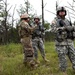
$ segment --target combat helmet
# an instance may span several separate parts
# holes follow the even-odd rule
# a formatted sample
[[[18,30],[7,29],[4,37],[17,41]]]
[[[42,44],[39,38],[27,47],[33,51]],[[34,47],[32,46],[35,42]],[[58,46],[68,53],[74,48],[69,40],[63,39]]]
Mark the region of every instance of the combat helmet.
[[[28,18],[30,16],[26,13],[22,14],[20,17],[21,19],[26,18]]]
[[[64,11],[65,13],[65,17],[67,13],[66,14],[66,9],[63,7],[58,7],[57,9],[57,13],[56,11],[57,15],[59,15],[59,12]]]
[[[35,15],[34,20],[37,19],[40,21],[40,19],[37,15],[36,17]]]

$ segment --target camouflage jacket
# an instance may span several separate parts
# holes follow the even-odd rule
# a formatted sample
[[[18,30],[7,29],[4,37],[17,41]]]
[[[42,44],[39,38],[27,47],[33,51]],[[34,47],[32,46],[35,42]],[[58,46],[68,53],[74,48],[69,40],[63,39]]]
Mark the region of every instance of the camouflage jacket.
[[[67,35],[66,31],[64,31],[58,35],[59,31],[58,33],[58,29],[63,29],[63,31],[65,27],[70,26],[70,23],[66,18],[62,21],[66,24],[64,26],[60,26],[59,22],[60,22],[61,19],[57,17],[55,17],[51,24],[51,32],[55,33],[55,38],[59,38],[54,40],[56,41],[56,45],[70,45],[74,42],[70,39],[65,39],[66,35]],[[61,42],[57,41],[61,38],[62,38],[62,41]]]
[[[44,29],[45,30],[43,26],[39,23],[37,26],[37,28],[33,31],[32,38],[38,37],[43,38],[44,33]],[[36,24],[37,23],[34,23],[34,27]]]
[[[21,38],[25,36],[31,36],[31,35],[36,28],[36,26],[32,27],[30,27],[28,23],[24,21],[21,21],[19,25],[18,30],[19,35]]]

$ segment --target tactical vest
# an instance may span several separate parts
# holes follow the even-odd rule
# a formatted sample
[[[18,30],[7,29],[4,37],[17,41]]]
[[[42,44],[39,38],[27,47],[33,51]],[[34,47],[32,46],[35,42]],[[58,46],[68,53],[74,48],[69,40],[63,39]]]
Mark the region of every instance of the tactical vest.
[[[73,32],[68,32],[68,31],[65,31],[65,30],[63,31],[62,30],[58,30],[56,34],[56,39],[58,42],[61,42],[64,41],[65,39],[73,39]],[[58,27],[67,27],[67,26],[70,26],[70,22],[66,18],[65,20],[62,20],[57,18],[55,20],[56,20],[56,27],[58,28]],[[61,22],[62,21],[62,23]],[[62,23],[63,23],[63,24]]]
[[[43,31],[42,25],[38,24],[40,25],[37,25],[37,27],[34,31],[32,35],[32,38],[39,37],[41,38],[42,36],[42,29]]]

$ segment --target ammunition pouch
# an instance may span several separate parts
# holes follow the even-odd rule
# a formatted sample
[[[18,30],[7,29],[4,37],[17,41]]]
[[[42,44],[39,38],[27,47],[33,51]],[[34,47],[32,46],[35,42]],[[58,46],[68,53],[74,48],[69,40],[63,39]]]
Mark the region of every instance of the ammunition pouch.
[[[26,57],[33,57],[33,49],[31,48],[25,48],[24,52]]]
[[[38,37],[42,38],[43,37],[41,33],[40,34],[34,33],[32,35],[32,39],[36,38],[34,37]]]
[[[74,27],[72,26],[67,26],[66,29],[66,31],[70,32],[74,31]]]
[[[56,40],[57,38],[57,41],[61,42],[65,39],[69,39],[73,40],[75,37],[75,26],[71,26],[70,24],[70,26],[66,26],[65,22],[62,20],[59,21],[59,26],[62,27],[64,26],[65,27],[64,30],[60,29],[62,30],[58,30],[57,36]]]
[[[58,30],[57,34],[56,35],[56,40],[59,42],[65,41],[63,40],[66,39],[67,37],[67,32],[66,31]]]
[[[69,39],[74,40],[75,36],[75,30],[74,29],[75,27],[71,26],[69,26],[66,28],[67,34],[67,39]]]
[[[62,42],[63,40],[60,36],[60,38],[57,37],[56,39],[58,42]]]
[[[75,39],[75,27],[74,25],[73,32],[73,36]]]
[[[73,31],[67,31],[67,38],[65,39],[69,39],[73,40],[74,39],[73,35]]]
[[[75,31],[73,31],[73,38],[75,38]]]

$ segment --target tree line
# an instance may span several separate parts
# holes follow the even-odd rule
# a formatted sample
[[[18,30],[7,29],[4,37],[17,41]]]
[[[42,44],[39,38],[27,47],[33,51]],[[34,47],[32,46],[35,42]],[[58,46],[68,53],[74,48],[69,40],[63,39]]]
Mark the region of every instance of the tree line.
[[[20,21],[19,19],[15,19],[15,15],[14,17],[15,13],[16,10],[19,16],[24,13],[26,12],[31,16],[30,20],[31,18],[31,24],[33,21],[34,16],[38,13],[33,13],[34,9],[28,0],[24,0],[24,4],[22,6],[22,3],[18,9],[16,9],[16,6],[18,5],[12,6],[12,4],[9,8],[10,3],[9,5],[8,0],[0,0],[0,44],[5,44],[13,42],[14,43],[19,43],[20,37],[19,39],[18,30],[18,25]],[[46,30],[49,29],[50,29],[50,23],[49,23],[46,21],[44,21],[44,7],[43,0],[42,1],[42,6],[41,7],[42,11],[42,15],[39,16],[42,20],[43,23],[42,23],[46,29]],[[66,8],[71,10],[73,12],[69,12],[72,16],[70,17],[75,18],[75,14],[73,14],[75,11],[74,7],[75,9],[74,5],[75,1],[73,0],[73,3],[72,4],[68,3],[69,5],[69,7],[66,6]],[[49,32],[46,32],[45,35],[45,39],[46,41],[50,41],[54,40],[54,36],[53,33]],[[10,11],[12,8],[13,6],[13,11],[11,15]],[[56,1],[56,7],[58,5]],[[75,26],[75,21],[74,24]]]
[[[14,15],[16,10],[19,16],[24,13],[26,12],[32,17],[30,18],[32,23],[33,20],[33,18],[36,14],[37,13],[32,13],[34,14],[30,13],[32,11],[33,12],[33,8],[29,2],[28,0],[24,0],[24,5],[20,5],[19,9],[16,9],[16,5],[14,6],[11,5],[10,8],[7,0],[0,0],[0,44],[7,44],[12,42],[15,43],[19,43],[20,39],[18,33],[18,25],[20,21],[18,18],[17,20],[13,17],[16,17]],[[45,26],[46,29],[48,29],[50,24],[46,21]],[[14,13],[10,14],[10,9],[11,11],[12,7],[14,7],[13,12]],[[42,15],[38,16],[41,17],[41,16]]]

